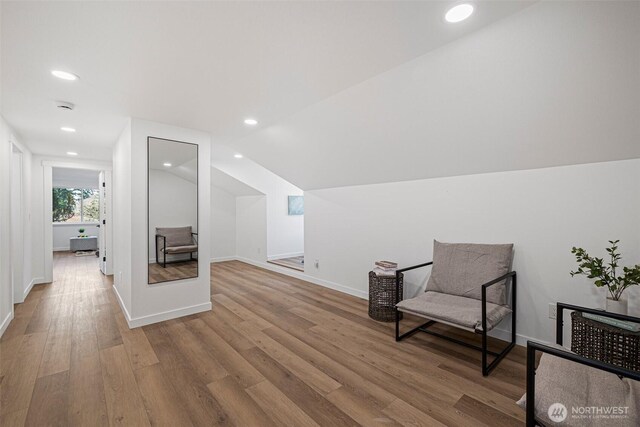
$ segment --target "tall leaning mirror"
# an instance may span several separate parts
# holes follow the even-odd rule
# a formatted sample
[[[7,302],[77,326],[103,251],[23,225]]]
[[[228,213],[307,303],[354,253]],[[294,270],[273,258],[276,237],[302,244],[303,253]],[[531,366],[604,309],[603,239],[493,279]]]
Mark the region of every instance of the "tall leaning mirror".
[[[152,137],[147,139],[148,149],[148,283],[153,284],[198,277],[198,146],[194,144]]]

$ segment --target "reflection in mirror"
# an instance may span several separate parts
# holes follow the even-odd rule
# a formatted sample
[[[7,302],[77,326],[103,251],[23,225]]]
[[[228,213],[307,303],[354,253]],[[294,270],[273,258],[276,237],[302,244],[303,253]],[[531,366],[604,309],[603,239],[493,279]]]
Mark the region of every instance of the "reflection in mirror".
[[[148,283],[151,284],[198,277],[198,211],[198,146],[195,144],[148,137],[148,256],[149,262]]]

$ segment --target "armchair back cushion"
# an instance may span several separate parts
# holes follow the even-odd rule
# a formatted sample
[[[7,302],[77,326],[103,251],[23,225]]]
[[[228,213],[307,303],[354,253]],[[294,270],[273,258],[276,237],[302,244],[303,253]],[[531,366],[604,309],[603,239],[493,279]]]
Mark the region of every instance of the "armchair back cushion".
[[[480,244],[458,243],[443,243],[434,240],[433,265],[431,275],[426,286],[426,290],[481,300],[481,286],[486,283],[509,272],[511,266],[513,254],[513,244]],[[506,301],[506,281],[496,284],[487,288],[487,301],[495,304],[504,305]]]
[[[161,235],[166,237],[166,247],[186,246],[193,245],[192,229],[191,225],[184,227],[156,227],[156,235]]]

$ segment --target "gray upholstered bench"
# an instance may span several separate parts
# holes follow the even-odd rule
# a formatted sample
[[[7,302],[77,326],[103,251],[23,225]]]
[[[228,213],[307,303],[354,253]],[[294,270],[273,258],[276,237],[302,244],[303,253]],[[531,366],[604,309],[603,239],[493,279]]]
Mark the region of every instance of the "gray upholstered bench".
[[[433,261],[397,270],[397,275],[410,270],[432,265],[432,272],[426,287],[426,291],[412,298],[401,301],[401,290],[397,289],[398,301],[396,305],[396,342],[421,331],[482,351],[482,374],[487,376],[515,345],[516,323],[516,272],[510,271],[513,255],[513,244],[453,244],[434,241],[434,250]],[[505,319],[511,313],[511,342],[499,354],[487,349],[487,333]],[[482,346],[480,347],[440,334],[427,328],[435,323],[441,323],[482,335]],[[400,311],[427,319],[427,322],[400,335]],[[511,283],[511,306],[506,304],[506,284]],[[487,365],[487,355],[496,357]]]

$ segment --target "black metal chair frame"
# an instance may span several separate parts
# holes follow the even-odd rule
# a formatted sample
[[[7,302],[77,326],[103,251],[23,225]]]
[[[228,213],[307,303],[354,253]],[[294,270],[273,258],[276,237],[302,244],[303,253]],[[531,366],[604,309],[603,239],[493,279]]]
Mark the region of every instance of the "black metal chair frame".
[[[187,260],[179,260],[171,261],[167,262],[166,257],[166,251],[164,250],[166,247],[166,236],[157,234],[155,236],[155,245],[156,263],[161,265],[165,269],[167,264],[178,263],[184,262]],[[162,237],[162,248],[163,258],[162,263],[158,262],[159,258],[159,254],[158,239]],[[190,256],[189,261],[197,260],[197,258],[193,258],[193,254],[199,252],[196,250],[189,253]],[[193,232],[191,234],[193,239],[194,239],[196,244],[198,244],[197,238],[198,234]]]
[[[487,376],[511,350],[515,346],[516,338],[516,293],[517,283],[515,271],[511,271],[482,285],[481,290],[482,314],[482,344],[480,347],[470,343],[429,330],[428,328],[438,322],[435,320],[431,320],[400,335],[400,311],[396,306],[395,333],[395,340],[399,341],[418,332],[424,332],[447,340],[463,346],[477,350],[482,352],[482,372],[483,376]],[[488,350],[487,339],[487,317],[486,319],[487,307],[486,292],[489,287],[510,278],[511,278],[511,307],[512,311],[511,328],[511,340],[508,344],[502,351],[498,353]],[[396,304],[400,302],[399,281],[399,275],[404,272],[428,266],[433,264],[433,261],[401,269],[396,271]],[[494,356],[494,360],[487,364],[488,355]]]
[[[613,365],[581,356],[574,353],[533,341],[528,341],[527,344],[526,405],[526,427],[532,427],[539,425],[544,425],[535,415],[535,386],[536,364],[536,352],[546,353],[558,357],[587,366],[598,369],[638,381],[640,381],[640,372],[633,371]],[[579,311],[585,313],[592,313],[616,319],[640,323],[640,318],[583,307],[562,303],[557,303],[556,324],[556,342],[559,346],[563,344],[563,327],[564,323],[563,314],[565,309],[573,311]]]

